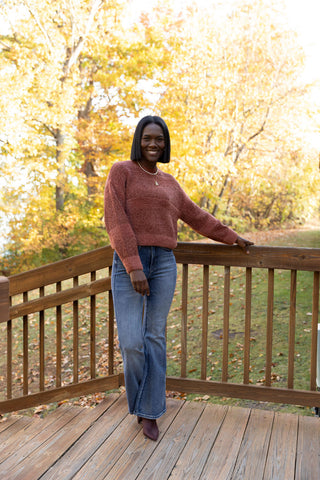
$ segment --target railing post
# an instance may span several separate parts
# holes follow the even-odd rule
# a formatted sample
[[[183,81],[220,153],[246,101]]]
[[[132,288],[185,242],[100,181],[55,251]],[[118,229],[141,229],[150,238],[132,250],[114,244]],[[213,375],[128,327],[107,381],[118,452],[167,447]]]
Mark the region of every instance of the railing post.
[[[317,388],[320,389],[320,323],[318,323],[317,338],[317,375],[316,380]]]
[[[9,321],[9,279],[5,277],[1,276],[0,277],[0,323]]]

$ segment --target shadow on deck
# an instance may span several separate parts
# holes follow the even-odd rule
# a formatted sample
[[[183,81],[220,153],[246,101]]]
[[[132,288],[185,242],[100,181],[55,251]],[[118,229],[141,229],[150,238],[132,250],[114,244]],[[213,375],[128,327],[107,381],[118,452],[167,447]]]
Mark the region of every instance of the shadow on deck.
[[[181,479],[188,480],[195,479],[220,480],[224,479],[273,480],[320,480],[320,419],[261,410],[167,399],[167,413],[158,421],[160,432],[159,440],[154,442],[144,437],[141,426],[137,424],[134,417],[128,414],[125,395],[112,393],[96,407],[88,409],[72,406],[61,406],[44,419],[12,415],[0,423],[0,478],[8,480],[65,480],[69,479],[84,480],[108,479],[112,480]]]

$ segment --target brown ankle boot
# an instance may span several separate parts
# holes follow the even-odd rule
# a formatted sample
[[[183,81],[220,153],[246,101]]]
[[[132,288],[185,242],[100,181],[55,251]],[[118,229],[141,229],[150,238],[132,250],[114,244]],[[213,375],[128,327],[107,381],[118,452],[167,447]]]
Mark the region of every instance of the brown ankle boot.
[[[154,441],[158,439],[159,434],[159,430],[155,419],[150,419],[142,418],[143,430],[144,435]]]

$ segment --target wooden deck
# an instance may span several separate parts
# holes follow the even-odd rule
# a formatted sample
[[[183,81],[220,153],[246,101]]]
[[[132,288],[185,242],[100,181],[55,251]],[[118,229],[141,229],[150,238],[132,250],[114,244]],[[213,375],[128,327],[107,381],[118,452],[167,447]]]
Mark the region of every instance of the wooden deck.
[[[24,480],[65,480],[70,479],[85,480],[108,479],[112,480],[181,479],[186,480],[197,479],[220,480],[225,479],[320,480],[320,418],[308,417],[255,409],[249,409],[170,399],[167,400],[167,412],[159,421],[160,436],[157,443],[145,438],[134,417],[127,414],[126,396],[113,393],[97,406],[89,409],[72,406],[61,406],[44,419],[13,415],[0,423],[0,478],[7,480],[19,479]]]

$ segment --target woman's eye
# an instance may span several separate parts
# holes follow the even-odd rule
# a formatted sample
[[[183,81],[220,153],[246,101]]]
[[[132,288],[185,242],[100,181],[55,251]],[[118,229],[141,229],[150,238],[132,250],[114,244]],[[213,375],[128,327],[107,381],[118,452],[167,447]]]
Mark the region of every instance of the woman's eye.
[[[161,138],[156,138],[154,141],[158,143],[164,142],[164,138],[160,137]],[[142,140],[146,142],[151,141],[151,138],[149,137],[143,137]]]

